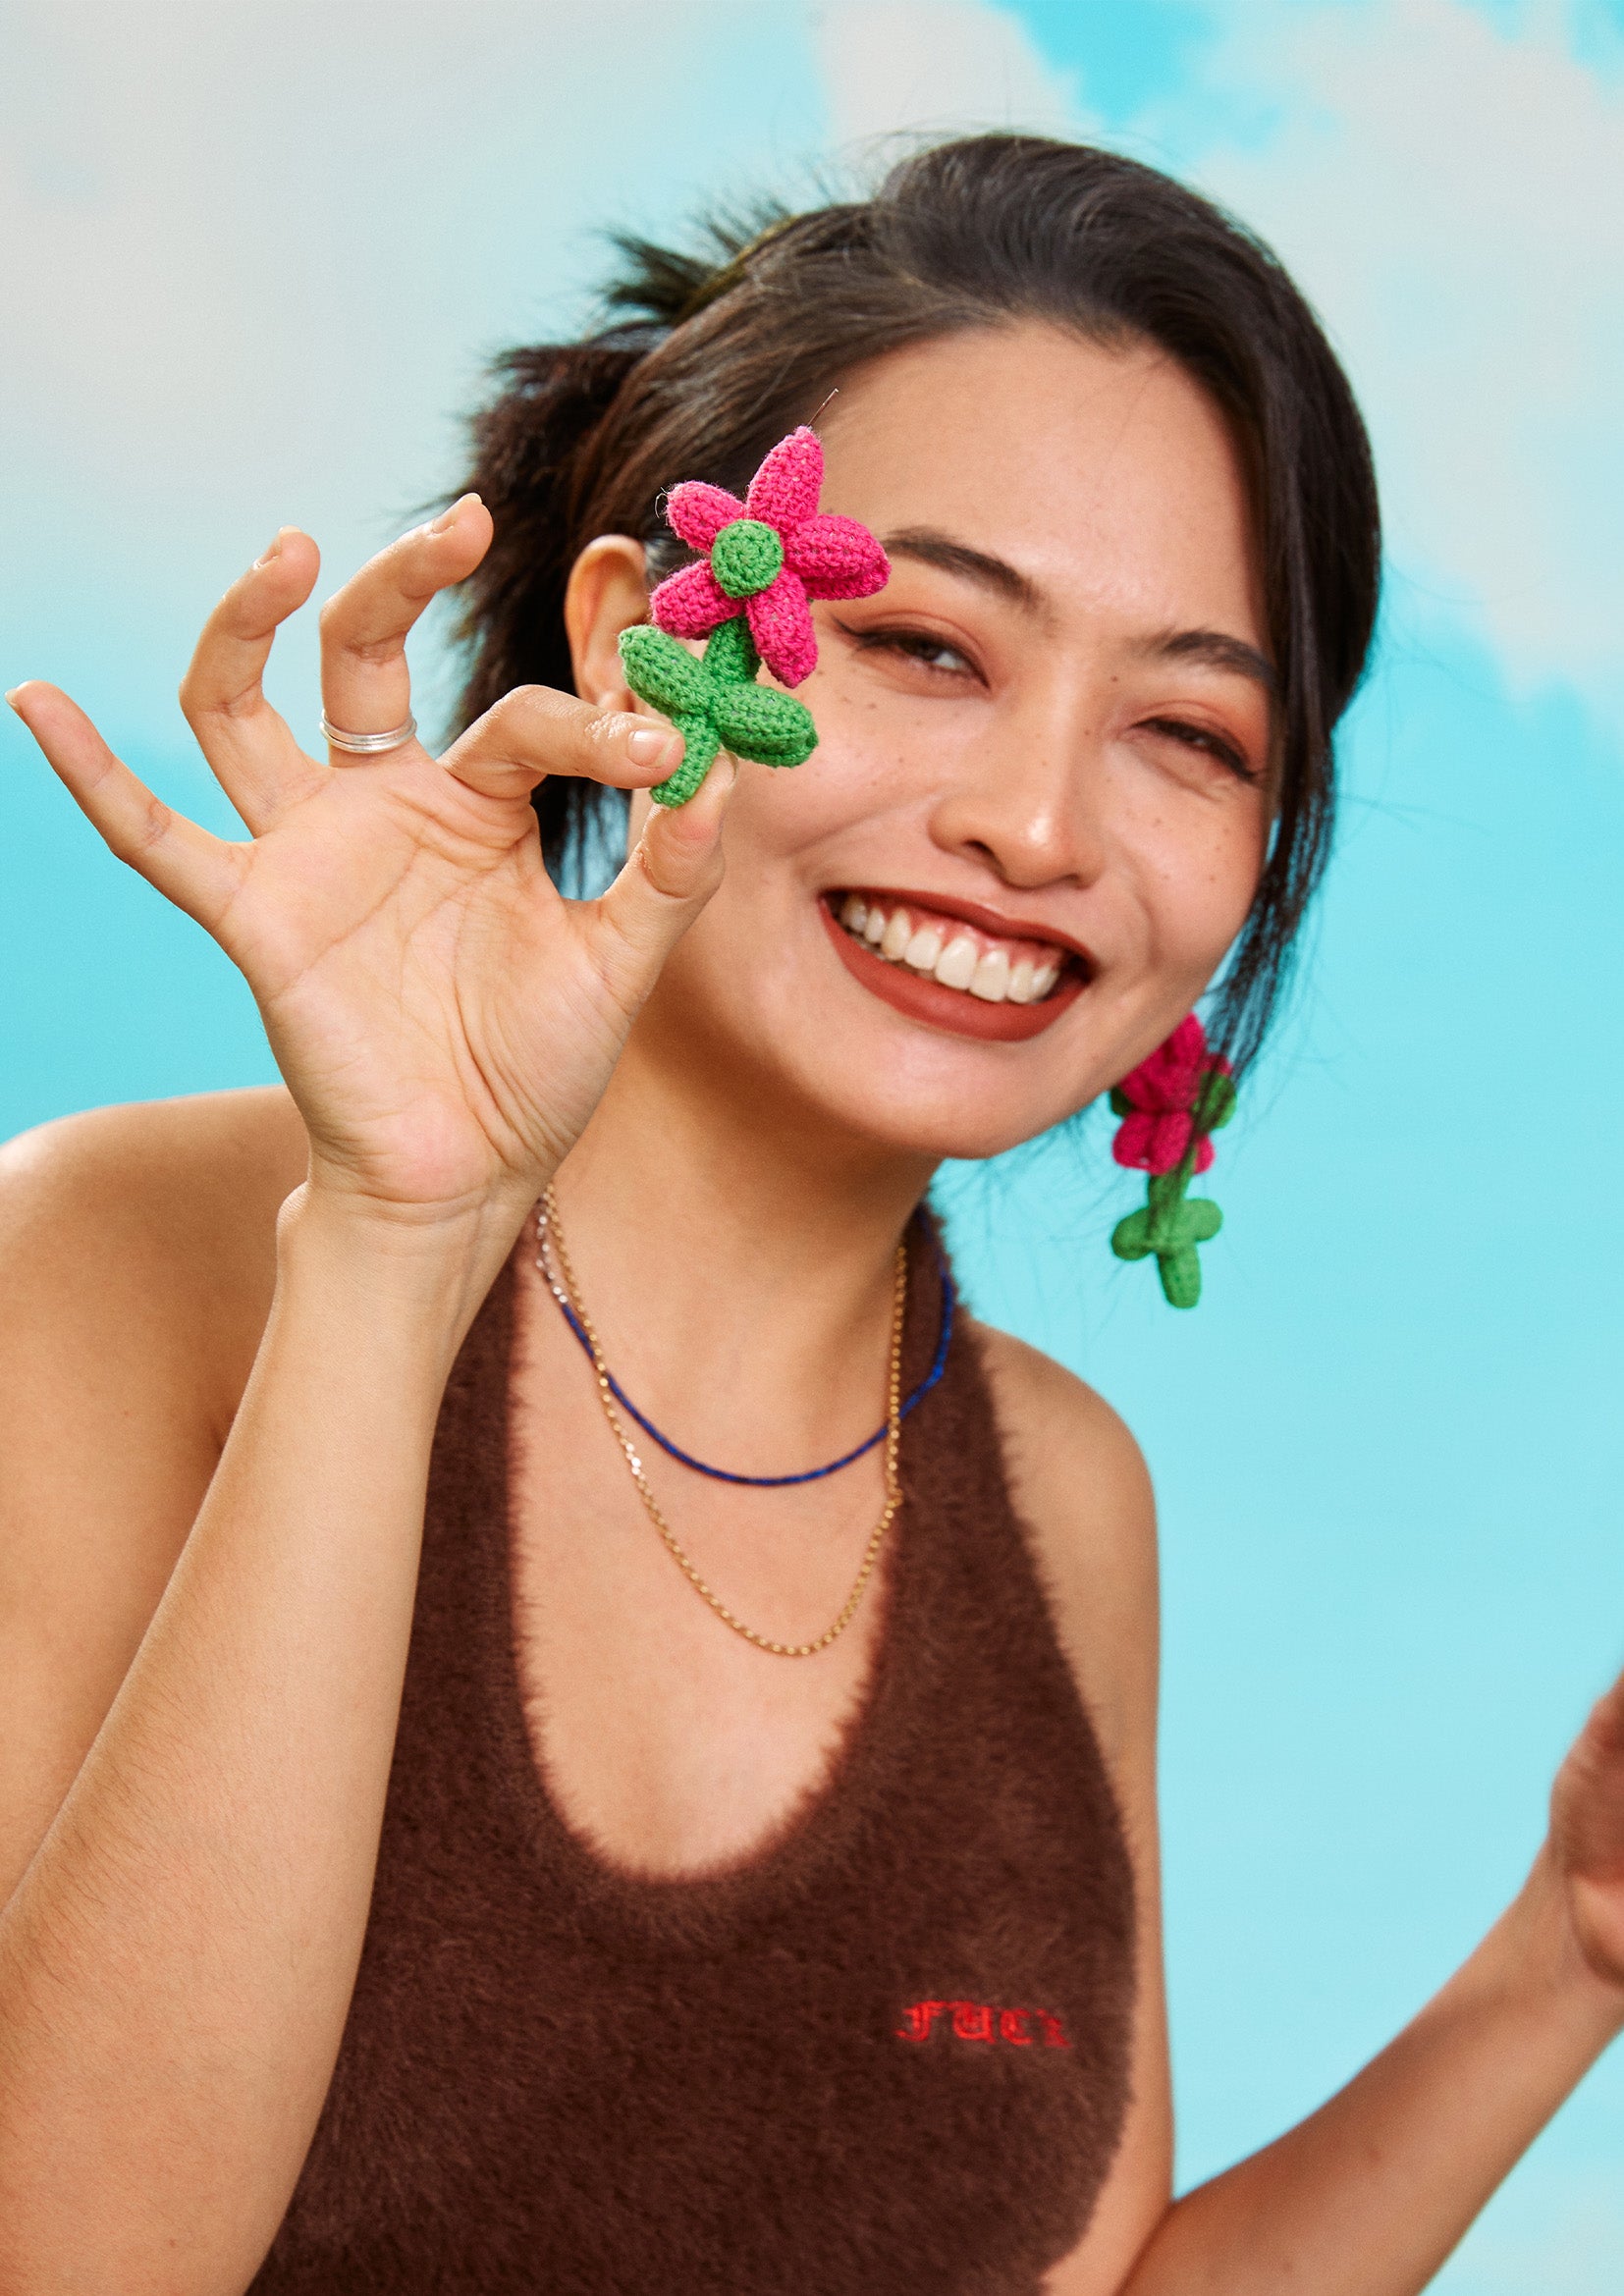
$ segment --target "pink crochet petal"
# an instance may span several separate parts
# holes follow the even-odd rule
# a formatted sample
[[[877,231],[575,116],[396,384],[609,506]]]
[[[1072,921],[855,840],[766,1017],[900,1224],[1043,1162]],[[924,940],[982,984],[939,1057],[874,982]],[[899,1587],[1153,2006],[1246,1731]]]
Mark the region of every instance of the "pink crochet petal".
[[[718,487],[698,481],[680,483],[670,490],[665,503],[666,521],[683,542],[696,551],[709,552],[723,526],[744,516],[744,507],[733,495]]]
[[[1122,1119],[1112,1143],[1112,1156],[1121,1165],[1159,1175],[1173,1171],[1188,1151],[1192,1129],[1190,1117],[1181,1111],[1161,1112],[1137,1111]],[[1204,1139],[1198,1146],[1193,1170],[1203,1172],[1215,1161],[1211,1143]]]
[[[749,485],[744,513],[773,526],[784,536],[816,513],[824,467],[822,448],[814,432],[803,424],[769,452]]]
[[[650,614],[657,626],[676,637],[702,637],[738,613],[738,602],[729,597],[715,580],[708,563],[702,562],[685,567],[657,586],[650,598]]]
[[[1119,1164],[1132,1169],[1146,1169],[1153,1134],[1154,1118],[1137,1110],[1125,1117],[1119,1125],[1112,1142],[1112,1156]]]
[[[1192,1129],[1190,1117],[1180,1110],[1150,1118],[1151,1134],[1145,1168],[1154,1174],[1168,1173],[1177,1166],[1188,1149]]]
[[[1120,1081],[1117,1090],[1138,1109],[1159,1113],[1178,1104],[1176,1098],[1170,1095],[1160,1051],[1150,1056]]]
[[[804,587],[798,576],[785,565],[766,590],[747,600],[746,611],[756,647],[768,668],[781,683],[790,688],[801,683],[817,666],[818,652]]]
[[[1198,1017],[1190,1014],[1151,1055],[1119,1083],[1119,1090],[1138,1107],[1174,1111],[1191,1106],[1207,1063],[1205,1035]]]
[[[872,595],[889,581],[890,567],[885,552],[868,529],[852,518],[823,512],[800,523],[785,541],[785,561],[803,580],[810,597],[829,599],[853,599]]]

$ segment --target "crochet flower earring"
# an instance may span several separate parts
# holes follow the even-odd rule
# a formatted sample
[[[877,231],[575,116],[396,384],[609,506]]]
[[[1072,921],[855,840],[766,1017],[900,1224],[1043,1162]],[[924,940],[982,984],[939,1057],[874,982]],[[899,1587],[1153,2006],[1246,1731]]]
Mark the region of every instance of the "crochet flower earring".
[[[874,536],[858,520],[817,511],[824,467],[821,444],[804,424],[768,453],[742,501],[716,485],[688,481],[673,487],[664,506],[667,523],[701,558],[657,586],[650,599],[651,622],[623,631],[619,643],[626,682],[633,692],[669,717],[684,738],[684,757],[677,773],[650,792],[657,803],[678,807],[696,793],[720,749],[772,767],[794,767],[811,755],[818,737],[811,714],[789,695],[755,683],[762,662],[784,686],[800,685],[818,664],[809,599],[856,599],[874,594],[889,580],[890,564]],[[702,637],[710,641],[698,660],[678,640]]]
[[[1201,1021],[1193,1014],[1184,1019],[1164,1043],[1110,1091],[1110,1106],[1121,1119],[1111,1149],[1117,1163],[1149,1173],[1146,1205],[1118,1222],[1111,1236],[1111,1251],[1126,1261],[1156,1255],[1164,1296],[1172,1307],[1192,1308],[1200,1299],[1202,1278],[1197,1247],[1218,1235],[1223,1218],[1216,1201],[1186,1196],[1191,1177],[1210,1168],[1215,1158],[1210,1135],[1230,1120],[1237,1100],[1228,1060],[1210,1052]]]

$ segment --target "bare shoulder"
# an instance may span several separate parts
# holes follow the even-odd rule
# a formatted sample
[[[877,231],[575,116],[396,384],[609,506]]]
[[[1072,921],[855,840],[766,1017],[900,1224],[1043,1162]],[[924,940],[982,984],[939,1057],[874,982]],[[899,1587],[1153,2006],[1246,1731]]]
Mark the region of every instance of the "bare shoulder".
[[[0,1903],[68,1788],[144,1632],[208,1484],[258,1346],[274,1284],[276,1211],[303,1172],[302,1127],[285,1093],[265,1090],[101,1110],[50,1123],[0,1148],[0,1738],[9,1749],[0,1789]]]
[[[1154,1734],[1159,1639],[1159,1586],[1154,1495],[1140,1448],[1121,1418],[1094,1389],[1036,1349],[991,1326],[974,1326],[994,1398],[1013,1502],[1027,1530],[1066,1654],[1074,1667],[1117,1775],[1140,1768],[1146,1733]]]
[[[5,1327],[23,1360],[44,1365],[68,1344],[81,1377],[108,1360],[159,1360],[172,1370],[191,1355],[214,1402],[234,1410],[244,1341],[250,1363],[274,1280],[275,1221],[280,1204],[303,1175],[303,1128],[285,1091],[271,1088],[104,1108],[50,1122],[0,1147],[0,1276],[8,1306]]]

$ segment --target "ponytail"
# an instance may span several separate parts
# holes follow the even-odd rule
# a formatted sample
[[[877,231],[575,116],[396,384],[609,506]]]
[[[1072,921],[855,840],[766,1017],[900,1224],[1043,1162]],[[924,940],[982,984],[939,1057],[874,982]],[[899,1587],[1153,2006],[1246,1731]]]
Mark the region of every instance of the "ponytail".
[[[626,327],[583,344],[524,347],[509,352],[495,366],[498,394],[471,423],[473,457],[464,488],[479,492],[496,524],[492,549],[463,587],[460,636],[467,649],[468,669],[460,704],[459,730],[470,723],[514,686],[531,682],[572,691],[573,675],[564,618],[565,594],[577,546],[577,472],[582,447],[600,425],[626,378],[648,347],[652,329]],[[599,793],[572,779],[542,782],[535,795],[545,859],[556,873],[600,809]]]

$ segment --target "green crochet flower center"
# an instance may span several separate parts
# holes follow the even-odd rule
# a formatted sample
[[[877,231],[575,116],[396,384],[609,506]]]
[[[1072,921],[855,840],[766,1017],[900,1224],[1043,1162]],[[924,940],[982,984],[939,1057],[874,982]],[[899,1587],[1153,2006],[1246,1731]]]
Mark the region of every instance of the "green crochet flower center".
[[[711,567],[717,583],[729,597],[743,600],[763,592],[774,582],[784,563],[784,544],[775,529],[761,521],[745,518],[732,521],[719,531],[711,550]]]

